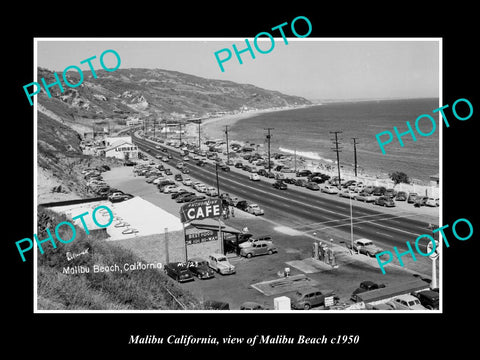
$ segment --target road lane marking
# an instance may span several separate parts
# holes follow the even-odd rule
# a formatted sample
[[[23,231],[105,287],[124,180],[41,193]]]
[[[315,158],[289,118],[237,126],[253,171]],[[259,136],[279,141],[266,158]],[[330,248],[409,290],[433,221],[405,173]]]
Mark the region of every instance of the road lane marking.
[[[340,221],[350,219],[350,216],[342,214],[338,212],[331,210],[326,209],[318,206],[312,205],[293,199],[281,196],[273,192],[250,186],[244,183],[222,177],[225,181],[242,186],[246,188],[260,192],[279,199],[295,203],[317,210],[319,210],[337,215],[338,216],[342,217],[342,219],[332,219],[328,221]],[[418,236],[421,234],[411,232],[370,221],[363,221],[357,223],[370,223],[374,225],[397,231]],[[350,225],[348,224],[340,224],[342,225],[330,226],[319,229],[320,230],[336,227]],[[210,172],[200,167],[199,169],[203,171],[208,174],[212,174]],[[404,216],[402,217],[417,216],[413,214],[408,216]],[[387,214],[379,213],[378,215],[389,215]],[[289,207],[289,205],[283,204],[283,206]],[[333,204],[329,205],[338,207]],[[377,214],[372,214],[373,217]]]
[[[385,233],[376,231],[375,233],[389,237],[392,237],[393,239],[393,235],[392,235]]]

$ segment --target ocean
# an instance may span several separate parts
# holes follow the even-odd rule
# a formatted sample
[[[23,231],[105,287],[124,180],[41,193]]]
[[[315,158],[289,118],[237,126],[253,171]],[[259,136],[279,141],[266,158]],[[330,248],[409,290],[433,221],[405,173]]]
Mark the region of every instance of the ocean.
[[[428,181],[430,175],[439,174],[439,129],[438,114],[433,116],[432,111],[440,106],[438,98],[423,99],[383,100],[351,102],[335,102],[303,108],[266,113],[238,121],[229,127],[229,138],[250,142],[266,148],[266,128],[271,128],[271,152],[296,153],[297,158],[303,158],[335,165],[336,155],[333,142],[334,135],[329,132],[342,131],[338,135],[340,142],[340,164],[347,168],[353,167],[354,159],[353,138],[356,138],[357,162],[358,168],[367,173],[386,174],[396,171],[402,171],[413,179]],[[406,121],[414,128],[416,118],[423,114],[430,114],[437,120],[437,130],[430,136],[424,137],[416,133],[417,141],[413,141],[410,135],[403,136],[404,147],[401,147],[395,136],[391,144],[385,145],[386,154],[383,155],[375,137],[377,133],[388,130],[392,132],[395,125],[401,133],[407,130]],[[425,119],[419,123],[420,129],[427,134],[431,129],[431,125]]]

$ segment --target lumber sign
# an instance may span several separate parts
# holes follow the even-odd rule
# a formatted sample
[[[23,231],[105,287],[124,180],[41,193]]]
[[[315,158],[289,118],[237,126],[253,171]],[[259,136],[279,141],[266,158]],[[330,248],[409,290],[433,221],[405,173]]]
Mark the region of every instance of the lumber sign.
[[[196,201],[183,205],[180,210],[180,219],[182,223],[189,222],[195,220],[200,220],[206,218],[213,218],[220,217],[222,212],[222,206],[221,199],[212,199]]]

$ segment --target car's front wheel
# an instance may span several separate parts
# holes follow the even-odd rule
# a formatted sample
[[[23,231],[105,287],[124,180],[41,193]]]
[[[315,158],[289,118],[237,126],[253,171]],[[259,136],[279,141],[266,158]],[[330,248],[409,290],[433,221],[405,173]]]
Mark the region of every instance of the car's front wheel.
[[[268,255],[272,255],[273,253],[274,252],[270,249],[269,251],[268,249]]]
[[[252,253],[247,253],[246,256],[247,258],[251,258],[252,257]]]
[[[304,310],[309,310],[311,308],[310,304],[306,303],[305,305],[304,303]]]

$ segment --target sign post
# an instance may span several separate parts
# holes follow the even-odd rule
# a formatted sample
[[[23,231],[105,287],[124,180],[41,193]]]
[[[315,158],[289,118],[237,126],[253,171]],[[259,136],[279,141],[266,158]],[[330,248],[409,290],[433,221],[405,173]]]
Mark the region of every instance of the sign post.
[[[220,242],[220,250],[223,255],[223,241],[221,238],[221,227],[220,218],[222,211],[222,202],[220,198],[216,198],[212,199],[196,201],[183,205],[180,209],[180,219],[182,223],[184,232],[185,252],[185,262],[188,262],[187,246],[188,246],[186,238],[185,224],[194,220],[199,220],[207,218],[218,218],[219,226],[218,234],[218,238]]]
[[[432,261],[432,278],[431,289],[434,289],[438,287],[437,280],[437,274],[436,263],[437,259],[439,256],[439,248],[438,250],[439,242],[435,240],[435,251],[431,254],[429,256]],[[427,253],[431,252],[433,247],[433,243],[429,242],[427,246]]]

